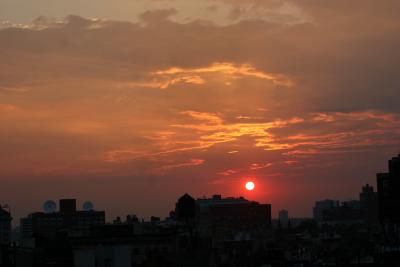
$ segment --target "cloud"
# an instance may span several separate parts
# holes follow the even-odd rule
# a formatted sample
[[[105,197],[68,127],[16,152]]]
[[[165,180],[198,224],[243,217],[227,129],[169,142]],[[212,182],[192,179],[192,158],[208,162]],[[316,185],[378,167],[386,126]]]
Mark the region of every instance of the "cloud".
[[[162,166],[161,170],[166,171],[173,169],[185,167],[194,166],[198,166],[203,164],[204,162],[204,160],[200,159],[191,159],[190,161],[176,164],[166,165]]]
[[[307,22],[311,19],[303,11],[295,1],[267,0],[249,0],[245,1],[227,0],[215,0],[215,2],[219,2],[231,6],[231,9],[227,17],[229,19],[232,21],[236,21],[254,19],[261,19],[275,23],[294,24]]]
[[[211,66],[203,68],[189,69],[178,68],[174,67],[166,70],[161,71],[157,71],[153,74],[163,76],[179,76],[171,81],[179,80],[178,81],[182,80],[194,83],[201,84],[205,81],[198,76],[192,76],[197,75],[213,73],[220,73],[229,76],[230,78],[234,78],[244,76],[254,77],[255,78],[269,80],[275,84],[290,87],[294,84],[287,78],[282,77],[281,75],[277,75],[266,73],[261,71],[257,71],[254,67],[249,64],[244,64],[237,66],[231,63],[213,63]]]
[[[151,26],[150,25],[154,24],[158,26],[161,24],[159,23],[165,23],[166,20],[177,13],[178,12],[174,9],[159,9],[157,10],[146,11],[140,15],[140,19],[145,23],[145,25]]]
[[[0,110],[7,111],[13,111],[17,110],[17,107],[13,105],[7,104],[1,104],[0,102]]]
[[[355,195],[351,192],[382,167],[386,158],[398,152],[400,132],[398,61],[399,34],[398,3],[391,1],[377,4],[371,1],[303,1],[214,1],[217,16],[225,16],[234,8],[241,9],[235,21],[220,23],[194,19],[192,12],[182,13],[182,6],[171,9],[174,1],[165,1],[168,9],[147,11],[138,22],[70,16],[62,20],[42,18],[27,24],[3,23],[0,32],[0,173],[10,179],[35,179],[40,175],[47,179],[61,179],[68,176],[78,179],[109,179],[123,176],[130,188],[140,181],[169,181],[180,184],[182,190],[192,189],[195,195],[217,191],[229,193],[238,181],[248,174],[268,184],[269,191],[262,200],[290,205],[282,195],[291,197],[295,204],[294,187],[283,190],[287,184],[296,184],[309,202],[332,189],[339,195]],[[346,185],[346,190],[333,187],[333,180]],[[311,20],[295,20],[304,14]]]
[[[21,93],[28,92],[29,90],[28,88],[22,87],[9,87],[3,86],[5,87],[0,87],[0,91],[3,91],[17,93]]]

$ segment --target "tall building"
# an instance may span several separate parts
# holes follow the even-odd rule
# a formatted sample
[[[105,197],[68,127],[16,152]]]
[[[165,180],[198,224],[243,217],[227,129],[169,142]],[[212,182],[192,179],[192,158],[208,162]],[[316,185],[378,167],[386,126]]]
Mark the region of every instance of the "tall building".
[[[6,244],[10,242],[11,227],[11,223],[12,219],[10,212],[0,206],[0,244]]]
[[[400,155],[392,158],[388,163],[389,167],[389,173],[377,173],[378,198],[378,206],[379,218],[382,223],[400,224],[400,160]]]
[[[33,230],[32,225],[32,214],[27,215],[29,216],[20,219],[20,233],[22,238],[28,238],[32,237]]]
[[[376,223],[378,220],[378,204],[377,193],[375,192],[373,187],[368,184],[366,184],[366,185],[362,187],[362,191],[359,195],[360,201],[360,206],[362,213],[363,218],[367,223],[372,224]]]
[[[400,261],[400,254],[399,250],[400,244],[400,155],[397,156],[388,161],[389,168],[389,172],[385,173],[377,173],[378,212],[379,218],[384,234],[384,243],[382,249],[382,259],[386,266],[397,266]]]
[[[283,209],[284,210],[280,210],[278,214],[278,219],[281,227],[285,228],[288,227],[289,221],[289,214],[287,210]]]
[[[339,207],[339,202],[338,200],[334,200],[326,199],[327,200],[316,201],[315,205],[313,209],[313,218],[318,222],[319,222],[323,221],[325,212],[330,210],[336,207]]]
[[[400,155],[397,156],[388,161],[389,168],[389,172],[385,173],[377,173],[378,207],[379,220],[382,226],[384,231],[385,249],[390,250],[397,247],[397,252],[400,245],[400,174]],[[400,261],[400,255],[398,252],[397,256],[397,260]]]

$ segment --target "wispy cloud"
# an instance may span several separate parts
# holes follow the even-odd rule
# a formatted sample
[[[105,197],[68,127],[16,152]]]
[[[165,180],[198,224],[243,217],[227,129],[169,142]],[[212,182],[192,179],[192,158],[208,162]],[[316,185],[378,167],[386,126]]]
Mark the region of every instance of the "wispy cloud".
[[[237,78],[244,77],[252,77],[254,78],[268,80],[274,83],[274,84],[289,87],[295,86],[294,85],[293,81],[283,75],[269,73],[261,71],[256,69],[250,64],[236,64],[225,62],[221,63],[213,63],[211,66],[199,68],[184,68],[174,67],[164,70],[157,71],[152,74],[154,74],[168,79],[169,78],[171,82],[164,84],[166,85],[173,84],[173,81],[178,80],[178,81],[182,80],[187,82],[191,81],[195,83],[200,84],[204,83],[204,79],[200,78],[200,75],[213,74],[220,74],[227,75],[227,79]]]

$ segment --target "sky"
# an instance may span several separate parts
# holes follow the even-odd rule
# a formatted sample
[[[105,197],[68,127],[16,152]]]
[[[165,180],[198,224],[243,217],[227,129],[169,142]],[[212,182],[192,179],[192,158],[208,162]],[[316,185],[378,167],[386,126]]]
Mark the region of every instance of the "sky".
[[[367,183],[375,185],[375,173],[386,171],[387,160],[400,152],[400,60],[400,2],[396,0],[313,1],[309,0],[86,0],[0,0],[0,204],[8,203],[15,219],[41,209],[42,203],[48,199],[77,198],[79,205],[90,199],[98,210],[106,210],[109,218],[133,213],[145,218],[152,215],[165,216],[172,210],[178,197],[186,192],[195,197],[209,196],[217,193],[226,196],[244,196],[249,199],[272,204],[274,218],[279,209],[286,208],[292,217],[311,216],[314,200],[330,198],[344,200],[357,198],[362,186]],[[246,192],[243,184],[252,179],[256,185],[255,191]]]

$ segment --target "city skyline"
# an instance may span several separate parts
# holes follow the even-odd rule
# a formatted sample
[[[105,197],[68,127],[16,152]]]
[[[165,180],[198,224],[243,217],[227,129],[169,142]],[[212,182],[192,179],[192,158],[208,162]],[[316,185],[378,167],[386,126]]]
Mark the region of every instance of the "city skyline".
[[[170,208],[168,214],[154,214],[148,211],[150,215],[146,217],[142,217],[134,211],[129,209],[130,205],[120,204],[126,208],[126,214],[117,214],[110,210],[94,205],[92,201],[87,199],[83,200],[79,200],[75,198],[71,198],[65,199],[59,198],[59,200],[53,199],[49,199],[42,203],[41,210],[37,207],[21,217],[13,218],[13,227],[20,227],[20,220],[28,217],[35,213],[44,213],[49,214],[61,212],[62,208],[63,202],[72,200],[74,202],[73,206],[76,211],[80,210],[85,211],[103,211],[106,223],[115,223],[115,219],[127,216],[134,216],[140,220],[145,221],[150,221],[154,218],[159,218],[167,220],[171,216],[172,208]],[[272,203],[269,203],[270,207],[271,218],[280,222],[282,214],[285,213],[288,219],[301,220],[308,219],[321,220],[322,214],[327,207],[339,207],[356,205],[358,208],[362,208],[363,202],[368,201],[369,197],[376,194],[375,188],[379,187],[378,179],[374,185],[367,184],[361,186],[359,193],[345,199],[333,199],[327,196],[314,200],[313,207],[310,207],[311,213],[304,216],[293,216],[292,214],[288,217],[289,211],[284,208],[273,208]],[[223,199],[228,201],[227,203],[239,201],[259,203],[253,199],[247,199],[242,196],[246,194],[238,196],[222,196],[219,192],[208,197],[204,194],[200,197],[195,197],[196,201],[200,203],[206,203],[211,200],[212,201]],[[249,196],[255,188],[254,180],[248,180],[243,185]],[[11,213],[12,208],[8,203],[0,203],[0,208]],[[384,173],[383,175],[386,175],[386,171],[375,174],[379,177]],[[322,205],[318,214],[315,209],[320,205]],[[187,196],[192,198],[189,193],[184,193],[182,197]],[[369,210],[374,210],[378,207],[370,207]],[[397,158],[393,156],[393,160],[400,158],[400,153]],[[59,201],[59,206],[55,201]],[[249,183],[252,184],[249,189]],[[199,204],[201,209],[202,204]],[[372,216],[378,216],[376,214]]]
[[[51,200],[44,202],[42,211],[33,211],[20,220],[19,228],[11,229],[12,216],[10,207],[0,205],[0,265],[5,267],[20,266],[63,266],[67,267],[108,266],[122,267],[173,266],[263,266],[267,263],[277,266],[325,266],[397,266],[399,262],[399,225],[400,217],[398,212],[400,203],[400,154],[387,160],[387,170],[376,174],[377,191],[369,184],[363,185],[357,199],[346,201],[327,199],[315,201],[312,218],[293,218],[287,210],[280,210],[277,219],[272,216],[271,203],[261,203],[241,197],[224,197],[219,194],[208,197],[194,198],[186,193],[178,197],[167,218],[152,216],[149,221],[130,213],[110,221],[106,221],[106,211],[96,208],[92,202],[86,200],[80,209],[76,199],[59,199],[58,204]],[[255,190],[256,184],[250,181],[244,184],[247,191]]]
[[[237,0],[149,0],[87,1],[84,6],[78,1],[50,1],[0,0],[0,203],[9,203],[14,218],[23,217],[49,199],[74,198],[93,201],[98,207],[111,212],[108,219],[131,212],[148,219],[151,215],[167,216],[176,199],[185,191],[196,198],[205,195],[240,196],[263,203],[272,203],[273,215],[285,208],[295,217],[311,217],[314,200],[329,198],[346,200],[358,195],[362,185],[371,184],[376,188],[375,174],[386,170],[386,160],[400,151],[399,58],[400,2],[392,0],[381,3],[370,0],[343,1]],[[253,191],[246,191],[244,185],[250,179],[257,185]]]

